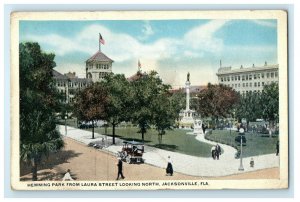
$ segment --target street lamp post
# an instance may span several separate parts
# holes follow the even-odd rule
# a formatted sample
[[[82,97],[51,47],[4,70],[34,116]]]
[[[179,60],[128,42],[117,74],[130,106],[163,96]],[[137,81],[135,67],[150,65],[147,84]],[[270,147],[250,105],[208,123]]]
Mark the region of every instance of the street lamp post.
[[[67,127],[66,123],[67,119],[67,115],[65,115],[65,134],[67,137]]]
[[[242,154],[242,150],[243,140],[242,136],[243,138],[244,129],[242,128],[241,127],[239,131],[240,135],[239,133],[240,137],[240,143],[241,147],[240,156],[240,165],[238,170],[240,171],[244,171],[243,163]]]
[[[232,124],[232,120],[230,120],[230,135],[231,137],[231,132]]]

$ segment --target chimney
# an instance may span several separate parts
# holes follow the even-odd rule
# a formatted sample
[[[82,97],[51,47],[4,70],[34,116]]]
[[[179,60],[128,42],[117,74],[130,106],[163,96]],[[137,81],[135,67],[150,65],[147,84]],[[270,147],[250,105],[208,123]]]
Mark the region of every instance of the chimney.
[[[267,62],[266,60],[264,66],[267,66]]]

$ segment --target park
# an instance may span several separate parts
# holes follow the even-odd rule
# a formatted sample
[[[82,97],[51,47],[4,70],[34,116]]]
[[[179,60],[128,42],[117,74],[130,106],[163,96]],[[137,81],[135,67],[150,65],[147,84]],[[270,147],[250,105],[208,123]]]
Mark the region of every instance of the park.
[[[57,90],[51,77],[54,65],[54,54],[43,53],[38,43],[28,43],[20,44],[20,71],[27,75],[21,78],[20,103],[21,176],[21,180],[61,180],[63,173],[70,169],[74,179],[81,180],[114,180],[117,167],[114,164],[125,140],[144,144],[143,153],[144,164],[140,165],[130,164],[124,166],[125,180],[186,179],[220,178],[229,176],[242,178],[245,173],[271,171],[258,176],[260,178],[278,178],[279,157],[276,153],[278,141],[278,95],[278,84],[274,83],[264,86],[263,92],[251,92],[244,94],[240,94],[230,87],[222,84],[209,84],[197,94],[190,94],[190,73],[188,73],[185,85],[185,93],[172,91],[172,86],[164,83],[157,72],[153,71],[147,72],[137,71],[134,79],[127,79],[124,74],[108,74],[99,82],[93,82],[75,93],[74,102],[65,102],[64,94]],[[165,169],[171,155],[175,175],[168,178],[165,174]],[[221,148],[217,158],[212,157],[212,148],[218,144]],[[256,130],[259,119],[264,121],[263,130]],[[89,123],[89,127],[82,127],[83,123]],[[45,170],[43,174],[38,170]],[[27,175],[33,174],[31,178]]]

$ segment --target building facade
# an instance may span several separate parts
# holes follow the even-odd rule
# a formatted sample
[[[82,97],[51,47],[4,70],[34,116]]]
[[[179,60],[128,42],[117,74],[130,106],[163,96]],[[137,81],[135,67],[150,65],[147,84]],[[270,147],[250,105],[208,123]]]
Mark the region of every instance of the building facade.
[[[61,100],[66,103],[71,103],[74,101],[74,97],[77,91],[81,90],[81,89],[86,87],[92,83],[92,79],[80,78],[77,77],[75,72],[72,73],[70,72],[64,75],[60,73],[55,70],[53,70],[53,78],[55,82],[55,85],[57,89],[60,93],[64,95],[64,100]]]
[[[87,79],[91,79],[93,82],[97,82],[103,80],[106,75],[112,72],[112,63],[115,62],[100,51],[98,51],[91,57],[87,60],[86,61],[86,77]]]
[[[219,84],[222,84],[232,88],[238,92],[242,94],[249,92],[261,92],[264,86],[273,83],[273,82],[278,83],[279,79],[278,75],[278,71],[279,65],[269,65],[265,62],[264,66],[258,66],[252,65],[254,66],[245,68],[242,65],[240,68],[234,69],[230,67],[224,67],[220,66],[217,73],[218,79]]]

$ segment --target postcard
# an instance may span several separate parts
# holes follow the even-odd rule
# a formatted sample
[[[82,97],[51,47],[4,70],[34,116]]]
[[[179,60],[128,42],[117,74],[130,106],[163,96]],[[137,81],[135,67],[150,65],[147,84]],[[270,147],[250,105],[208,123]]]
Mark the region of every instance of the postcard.
[[[287,11],[279,10],[232,10],[212,11],[124,11],[70,12],[11,12],[11,188],[15,190],[119,190],[214,189],[288,189],[288,102]]]

